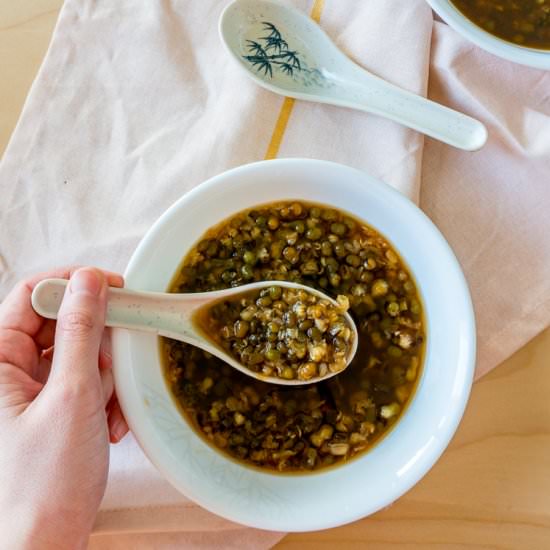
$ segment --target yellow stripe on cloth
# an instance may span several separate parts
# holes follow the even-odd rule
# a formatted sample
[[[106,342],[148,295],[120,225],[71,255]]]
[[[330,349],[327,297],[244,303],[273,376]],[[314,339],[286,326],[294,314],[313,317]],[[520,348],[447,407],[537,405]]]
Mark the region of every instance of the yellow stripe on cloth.
[[[324,5],[324,0],[315,0],[311,11],[310,16],[317,24],[318,22],[319,24]]]
[[[287,126],[288,122],[294,106],[295,99],[286,97],[283,102],[273,133],[264,158],[268,160],[276,158],[278,154]],[[310,16],[313,20],[319,23],[324,5],[324,0],[314,0]]]

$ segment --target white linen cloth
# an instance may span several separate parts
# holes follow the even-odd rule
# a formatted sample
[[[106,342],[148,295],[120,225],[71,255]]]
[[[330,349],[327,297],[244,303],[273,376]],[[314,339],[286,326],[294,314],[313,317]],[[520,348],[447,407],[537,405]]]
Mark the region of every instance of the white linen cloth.
[[[264,158],[284,100],[255,86],[227,56],[217,36],[217,20],[226,0],[66,0],[49,50],[0,166],[0,299],[23,276],[64,264],[92,264],[122,272],[135,246],[156,218],[177,198],[207,178],[232,167]],[[359,64],[392,82],[477,117],[487,125],[490,135],[487,146],[475,154],[457,150],[378,117],[325,105],[295,102],[278,153],[278,157],[313,157],[345,163],[364,170],[389,183],[420,204],[446,235],[464,269],[473,295],[478,325],[478,375],[490,370],[549,324],[550,312],[550,78],[548,73],[515,65],[485,53],[433,18],[429,7],[421,0],[296,0],[292,3],[305,12],[322,9],[321,24],[335,42]],[[243,528],[214,516],[188,501],[159,476],[130,437],[112,449],[109,483],[90,548],[268,548],[282,535]]]

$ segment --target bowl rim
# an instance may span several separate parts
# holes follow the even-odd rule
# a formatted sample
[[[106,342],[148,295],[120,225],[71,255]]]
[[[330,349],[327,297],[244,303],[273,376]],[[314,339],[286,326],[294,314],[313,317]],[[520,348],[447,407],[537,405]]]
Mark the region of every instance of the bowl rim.
[[[308,531],[333,527],[357,520],[385,507],[404,494],[422,478],[436,462],[451,440],[463,415],[471,389],[475,365],[476,351],[475,321],[472,303],[466,281],[454,253],[440,232],[426,215],[413,203],[396,190],[362,171],[337,163],[322,160],[292,158],[257,162],[233,168],[209,179],[182,196],[161,215],[141,240],[132,256],[124,275],[129,279],[142,262],[150,260],[151,249],[170,221],[191,199],[209,192],[224,181],[249,171],[253,173],[258,170],[307,165],[322,168],[352,172],[364,179],[379,192],[413,209],[421,221],[429,226],[434,237],[445,252],[457,286],[456,290],[464,301],[464,321],[461,325],[461,340],[463,347],[453,380],[453,401],[455,405],[442,437],[436,438],[430,453],[417,462],[413,474],[407,473],[401,485],[389,487],[383,498],[379,498],[376,508],[347,510],[343,517],[323,518],[305,523],[304,527],[278,523],[266,518],[252,520],[242,515],[238,509],[228,509],[212,505],[199,494],[188,489],[184,491],[175,474],[166,467],[163,454],[153,440],[160,441],[147,425],[140,425],[137,419],[145,420],[141,397],[134,382],[130,383],[127,375],[133,376],[131,369],[116,368],[125,344],[123,329],[114,329],[113,334],[113,349],[115,385],[121,406],[135,437],[143,451],[163,476],[185,495],[200,505],[225,518],[252,527],[271,530]],[[311,478],[342,471],[358,461],[351,461],[348,465],[303,476],[295,475],[295,479]],[[262,473],[263,476],[281,479],[277,474]],[[420,392],[420,384],[416,390],[415,396]],[[402,417],[397,426],[405,422]],[[407,410],[411,409],[413,403],[409,403]]]
[[[527,66],[540,69],[550,69],[550,50],[546,51],[517,45],[493,35],[474,23],[458,10],[453,4],[451,0],[426,0],[433,10],[451,27],[463,36],[481,48],[497,56],[510,61]]]

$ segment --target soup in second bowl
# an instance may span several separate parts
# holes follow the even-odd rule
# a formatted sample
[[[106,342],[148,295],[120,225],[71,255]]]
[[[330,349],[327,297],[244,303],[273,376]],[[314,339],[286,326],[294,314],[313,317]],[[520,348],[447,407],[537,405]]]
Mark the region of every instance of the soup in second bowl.
[[[539,49],[550,50],[550,0],[450,0],[471,21],[493,35],[518,45]]]
[[[411,399],[422,365],[425,331],[421,300],[411,273],[389,241],[372,228],[344,212],[328,206],[292,201],[259,206],[239,213],[210,229],[185,257],[170,287],[170,292],[195,292],[210,291],[265,280],[289,280],[316,288],[335,298],[344,299],[359,331],[359,346],[355,357],[347,369],[329,380],[300,387],[286,387],[254,380],[207,353],[190,345],[166,339],[162,341],[163,361],[167,382],[183,414],[205,440],[223,453],[247,465],[278,472],[313,471],[340,464],[366,451],[395,424]],[[247,334],[238,333],[243,353],[260,354],[258,369],[271,368],[271,361],[294,357],[297,349],[318,337],[310,318],[294,315],[290,322],[296,349],[288,346],[279,322],[263,331],[253,326],[254,318],[248,320]],[[278,312],[280,296],[267,294],[253,306]],[[242,331],[241,324],[234,323],[233,331]],[[227,338],[235,337],[227,327]]]

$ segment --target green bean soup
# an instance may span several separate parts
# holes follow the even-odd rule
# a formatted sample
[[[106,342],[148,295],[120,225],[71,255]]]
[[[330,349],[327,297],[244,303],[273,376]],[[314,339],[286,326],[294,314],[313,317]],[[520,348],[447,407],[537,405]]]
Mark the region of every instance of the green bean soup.
[[[411,273],[390,243],[375,230],[344,212],[327,206],[293,201],[260,206],[238,213],[207,232],[185,257],[170,287],[170,292],[200,292],[217,290],[258,281],[283,280],[299,283],[318,289],[334,298],[344,299],[359,332],[357,353],[346,370],[327,380],[303,386],[283,386],[256,380],[236,370],[210,354],[190,345],[162,338],[163,361],[167,382],[185,418],[208,443],[239,462],[270,471],[293,472],[315,471],[345,462],[367,450],[396,423],[411,397],[421,370],[425,337],[421,300]],[[259,334],[256,344],[284,355],[286,342],[275,339],[268,346],[269,336],[277,331],[269,330]],[[302,342],[314,341],[307,323],[301,327],[297,320],[296,341]]]
[[[229,354],[251,371],[263,376],[289,380],[305,381],[342,371],[346,366],[347,358],[353,343],[353,329],[349,326],[344,314],[349,307],[349,299],[345,296],[337,296],[337,304],[302,289],[283,288],[275,285],[262,290],[255,290],[208,305],[201,309],[196,316],[197,325]]]
[[[550,0],[451,0],[458,10],[474,23],[493,35],[518,45],[539,49],[550,50]]]

